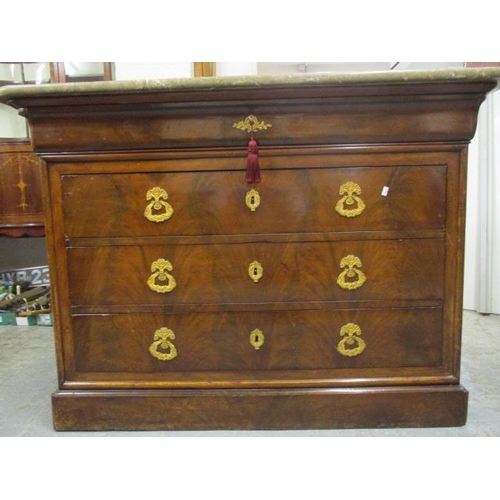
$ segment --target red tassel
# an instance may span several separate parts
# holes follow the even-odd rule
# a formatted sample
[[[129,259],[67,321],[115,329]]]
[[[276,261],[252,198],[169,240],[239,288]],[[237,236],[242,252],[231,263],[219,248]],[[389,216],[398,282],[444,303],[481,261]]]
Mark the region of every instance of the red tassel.
[[[257,142],[254,136],[253,131],[250,135],[250,139],[248,145],[247,167],[246,172],[246,182],[252,184],[261,182],[260,171]]]

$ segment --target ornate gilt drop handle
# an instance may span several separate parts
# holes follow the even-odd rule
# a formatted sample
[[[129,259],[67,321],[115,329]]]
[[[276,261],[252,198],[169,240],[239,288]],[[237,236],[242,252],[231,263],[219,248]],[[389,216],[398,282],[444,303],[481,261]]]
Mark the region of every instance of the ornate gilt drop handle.
[[[343,197],[337,202],[335,209],[341,216],[348,217],[354,217],[359,215],[365,210],[365,204],[359,196],[361,193],[361,187],[357,184],[353,182],[348,182],[341,185],[339,191],[339,195]]]
[[[172,271],[173,267],[171,263],[164,259],[158,259],[152,263],[151,268],[152,275],[148,278],[147,283],[150,289],[158,293],[167,293],[172,291],[176,286],[176,282],[173,276],[166,271]],[[162,283],[166,282],[166,284],[158,284],[158,282]]]
[[[340,336],[343,337],[338,344],[337,348],[338,352],[344,356],[351,357],[356,356],[362,353],[366,347],[365,341],[361,337],[361,328],[357,325],[353,323],[349,323],[342,326],[340,332]]]
[[[150,345],[149,350],[152,356],[162,361],[168,361],[174,359],[178,354],[177,349],[171,341],[175,339],[175,335],[173,331],[165,327],[159,329],[154,332],[154,342]],[[162,348],[162,351],[158,350]]]
[[[363,266],[361,260],[359,257],[352,255],[348,255],[340,260],[340,268],[345,270],[338,275],[337,284],[342,288],[348,290],[353,290],[362,286],[367,279],[364,273],[359,268]]]
[[[151,202],[145,207],[144,216],[150,221],[159,223],[168,220],[172,215],[174,211],[171,205],[166,201],[168,198],[168,193],[163,189],[159,187],[155,187],[146,192],[146,200]]]

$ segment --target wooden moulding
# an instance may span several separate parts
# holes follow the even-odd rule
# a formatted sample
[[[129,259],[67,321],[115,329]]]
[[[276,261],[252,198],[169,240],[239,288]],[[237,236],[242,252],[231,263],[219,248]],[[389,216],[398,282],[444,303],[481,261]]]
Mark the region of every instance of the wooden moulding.
[[[54,428],[61,431],[80,430],[240,430],[364,428],[443,427],[464,426],[466,421],[468,393],[462,386],[384,387],[349,389],[336,389],[242,390],[238,389],[176,390],[152,390],[58,391],[52,397]]]

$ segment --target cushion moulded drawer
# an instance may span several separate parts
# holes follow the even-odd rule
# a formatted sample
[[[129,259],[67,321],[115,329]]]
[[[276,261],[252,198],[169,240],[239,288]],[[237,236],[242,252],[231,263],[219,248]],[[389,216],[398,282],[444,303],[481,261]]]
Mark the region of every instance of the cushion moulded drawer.
[[[355,167],[354,168],[315,168],[296,170],[283,168],[267,171],[261,184],[247,185],[240,171],[211,172],[175,172],[63,175],[61,179],[66,237],[77,237],[249,234],[270,233],[294,233],[384,230],[441,230],[445,223],[446,166]],[[422,196],[429,202],[421,203]]]
[[[68,250],[70,301],[73,306],[103,306],[149,304],[210,304],[332,300],[349,301],[365,300],[420,299],[443,299],[444,253],[444,241],[440,239],[408,239],[399,240],[296,242],[277,242],[228,244],[152,245],[138,246],[132,245],[72,248]]]
[[[415,309],[316,310],[201,313],[196,314],[78,315],[73,317],[74,363],[76,372],[88,380],[158,380],[164,383],[193,383],[197,381],[243,380],[247,377],[257,380],[278,380],[296,375],[286,372],[300,370],[300,377],[343,379],[366,376],[367,372],[362,370],[372,369],[382,377],[396,377],[425,374],[426,367],[434,374],[442,362],[442,310],[438,308]]]

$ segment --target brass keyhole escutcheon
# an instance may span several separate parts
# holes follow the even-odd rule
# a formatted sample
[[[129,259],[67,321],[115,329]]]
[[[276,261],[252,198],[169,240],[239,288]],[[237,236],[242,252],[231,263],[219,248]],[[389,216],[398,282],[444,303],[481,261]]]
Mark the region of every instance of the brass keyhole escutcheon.
[[[361,337],[361,328],[357,325],[353,323],[349,323],[342,326],[340,332],[341,339],[337,347],[338,352],[344,356],[351,357],[356,356],[362,353],[366,347],[366,343]]]
[[[174,359],[178,354],[177,349],[171,341],[175,339],[175,335],[173,331],[165,327],[163,327],[154,332],[154,342],[150,345],[149,350],[152,356],[162,361],[168,361]]]
[[[166,201],[168,198],[168,193],[163,189],[159,187],[155,187],[146,192],[146,200],[151,202],[145,207],[144,216],[150,221],[159,223],[167,220],[170,218],[174,211],[171,205]]]
[[[262,331],[258,329],[254,329],[250,334],[250,343],[257,351],[263,345],[264,341],[264,335]]]
[[[348,217],[354,217],[359,215],[365,210],[365,204],[359,195],[361,194],[361,187],[357,184],[353,182],[348,182],[341,185],[339,191],[339,195],[343,197],[337,202],[335,209],[341,216]]]
[[[248,273],[251,279],[255,282],[257,282],[262,278],[263,274],[263,268],[261,264],[257,261],[255,261],[250,264],[248,269]]]
[[[173,267],[171,263],[164,259],[158,259],[151,264],[151,271],[153,274],[148,278],[147,283],[150,289],[158,293],[167,293],[172,291],[176,286],[176,282],[173,276],[166,271],[172,271]]]
[[[362,286],[367,279],[364,273],[359,269],[362,265],[361,259],[359,257],[352,255],[348,255],[340,260],[340,268],[345,270],[340,273],[337,280],[337,284],[342,288],[348,290],[353,290]]]
[[[253,189],[249,190],[246,194],[245,201],[248,208],[253,212],[259,207],[261,201],[259,192],[257,190]]]

